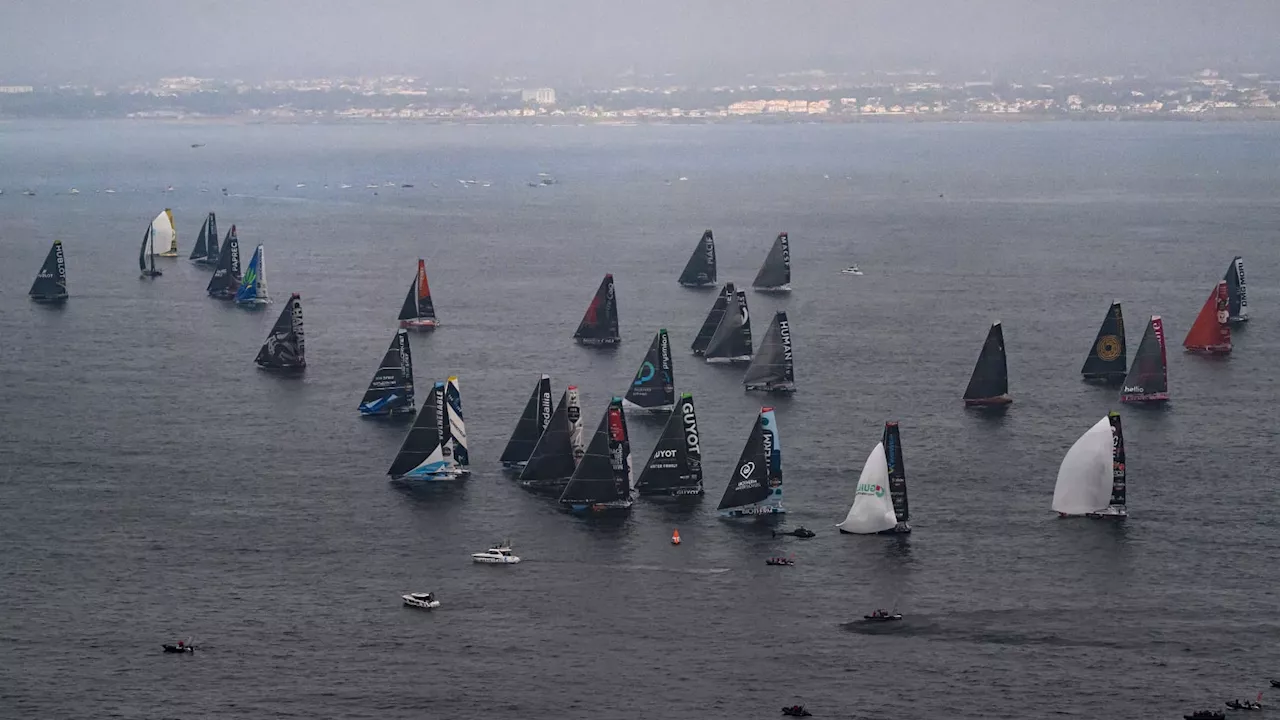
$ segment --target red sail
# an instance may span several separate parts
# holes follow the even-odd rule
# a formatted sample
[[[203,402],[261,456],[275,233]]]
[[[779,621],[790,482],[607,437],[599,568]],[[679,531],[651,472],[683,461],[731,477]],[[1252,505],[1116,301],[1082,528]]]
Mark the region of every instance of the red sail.
[[[425,261],[419,258],[418,273],[418,298],[429,298],[431,294],[429,289],[427,277],[425,269]]]
[[[1211,294],[1207,299],[1183,343],[1186,350],[1214,354],[1226,354],[1231,352],[1232,348],[1230,331],[1228,323],[1228,294],[1226,281],[1219,282]]]

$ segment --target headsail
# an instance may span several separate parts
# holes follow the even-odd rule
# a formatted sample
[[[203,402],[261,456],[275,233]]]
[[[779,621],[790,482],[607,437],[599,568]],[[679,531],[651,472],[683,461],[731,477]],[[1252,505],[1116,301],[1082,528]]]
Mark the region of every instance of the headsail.
[[[845,519],[836,526],[842,533],[855,534],[873,534],[893,529],[897,523],[889,486],[890,481],[887,462],[883,443],[878,443],[872,451],[865,462],[856,486],[855,496]]]
[[[209,251],[209,239],[212,235],[216,246],[216,222],[214,213],[210,212],[199,230],[196,241],[190,254],[188,259],[199,263],[203,263],[207,262],[211,253]]]
[[[427,480],[451,480],[459,476],[447,437],[441,435],[440,427],[447,427],[448,405],[445,396],[445,383],[436,382],[419,412],[397,455],[387,473],[392,479],[408,478]]]
[[[682,286],[691,287],[701,287],[715,284],[717,275],[715,247],[712,230],[707,229],[697,244],[678,281]]]
[[[760,349],[755,355],[747,369],[743,380],[746,390],[754,390],[770,392],[795,392],[792,345],[788,318],[785,311],[778,310],[762,341]]]
[[[734,284],[730,282],[724,285],[702,325],[691,346],[692,351],[694,355],[704,355],[712,337],[719,326],[724,315],[730,298],[737,295]]]
[[[425,269],[425,260],[419,258],[417,273],[412,281],[399,315],[400,326],[404,328],[423,330],[433,329],[439,324],[436,316]]]
[[[531,489],[562,489],[572,474],[583,452],[579,390],[571,384],[565,392],[550,419],[545,430],[537,441],[519,477],[522,486]]]
[[[614,397],[587,445],[584,456],[578,465],[560,497],[560,503],[575,511],[599,512],[628,510],[632,504],[631,491],[630,444],[621,398]]]
[[[162,272],[155,269],[155,253],[153,252],[155,237],[155,230],[153,225],[149,225],[144,232],[140,250],[139,259],[140,271],[143,277],[154,277],[162,275]]]
[[[450,428],[449,436],[452,444],[454,458],[461,472],[469,474],[469,456],[465,425],[463,417],[459,383],[457,376],[450,376],[447,381],[446,390],[446,399],[448,403]]]
[[[266,282],[264,248],[262,244],[258,245],[244,274],[235,296],[235,301],[238,305],[247,306],[258,306],[270,303]]]
[[[753,283],[753,288],[762,291],[772,291],[783,292],[790,291],[791,274],[789,248],[789,233],[783,232],[778,235]]]
[[[401,328],[395,334],[380,363],[358,408],[362,416],[398,415],[414,412],[414,397],[413,374],[410,346],[407,332]]]
[[[641,495],[693,496],[703,494],[703,476],[699,432],[693,399],[691,393],[683,393],[676,410],[669,417],[663,431],[637,481],[636,487]]]
[[[606,273],[573,337],[582,345],[614,345],[620,342],[618,317],[613,276]]]
[[[241,267],[238,238],[235,224],[228,231],[220,251],[217,265],[207,287],[207,292],[210,296],[220,299],[227,299],[234,298],[241,282]]]
[[[1121,515],[1127,515],[1127,482],[1126,453],[1121,420],[1119,413],[1115,411],[1110,411],[1108,417],[1112,431],[1112,490],[1109,505],[1110,514]]]
[[[1005,346],[1001,323],[997,321],[992,324],[963,397],[966,405],[988,405],[993,406],[1010,404],[1012,400],[1008,395],[1008,384]]]
[[[737,463],[733,474],[718,507],[722,516],[731,517],[785,513],[781,503],[782,497],[781,447],[773,408],[764,407],[756,418],[750,435]]]
[[[1160,402],[1169,400],[1168,387],[1166,349],[1161,316],[1151,316],[1128,373],[1125,378],[1120,397],[1121,402]]]
[[[669,336],[666,329],[660,329],[655,336],[635,377],[624,398],[625,403],[634,407],[653,411],[673,409],[675,402],[675,393]]]
[[[1093,345],[1084,363],[1081,372],[1084,379],[1108,382],[1121,382],[1126,374],[1127,364],[1126,341],[1121,304],[1117,301],[1112,304],[1099,329]]]
[[[524,467],[532,454],[535,447],[550,423],[553,411],[550,376],[542,375],[529,398],[513,432],[499,460],[508,468]]]
[[[1112,495],[1113,475],[1112,450],[1112,430],[1108,418],[1104,417],[1098,421],[1075,442],[1065,455],[1058,472],[1052,505],[1053,510],[1063,515],[1080,515],[1101,510],[1107,506]]]
[[[1223,280],[1217,284],[1206,300],[1185,339],[1183,345],[1186,350],[1217,355],[1229,354],[1232,349],[1230,328],[1228,323],[1229,317],[1228,284]]]
[[[267,338],[256,357],[255,362],[264,369],[277,370],[303,370],[306,365],[302,310],[299,293],[293,293],[283,309]]]
[[[907,484],[905,476],[905,465],[898,422],[886,422],[883,433],[882,442],[888,470],[890,494],[897,523],[893,531],[900,533],[911,533],[911,527],[908,522],[910,518],[907,494]]]
[[[705,360],[711,363],[742,363],[750,361],[752,354],[749,319],[749,315],[745,302],[745,292],[739,291],[728,299],[725,311],[715,331],[705,349]]]
[[[38,302],[62,302],[68,297],[66,286],[66,273],[64,251],[60,240],[55,240],[52,245],[29,291],[29,297]]]
[[[155,237],[152,247],[152,254],[164,257],[178,257],[177,233],[171,209],[166,208],[152,221],[151,226],[155,233]]]
[[[1237,255],[1232,261],[1227,270],[1224,278],[1227,284],[1228,294],[1228,300],[1229,322],[1236,323],[1248,321],[1249,318],[1243,258]]]

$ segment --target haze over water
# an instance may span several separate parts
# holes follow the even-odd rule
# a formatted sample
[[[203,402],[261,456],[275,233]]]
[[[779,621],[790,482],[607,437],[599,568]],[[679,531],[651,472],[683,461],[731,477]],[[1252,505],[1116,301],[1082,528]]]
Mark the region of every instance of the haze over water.
[[[0,412],[0,715],[17,717],[290,716],[361,718],[765,718],[798,701],[823,718],[1171,717],[1260,691],[1275,668],[1276,500],[1277,305],[1280,129],[1272,125],[1119,124],[719,127],[230,126],[122,123],[0,125]],[[496,460],[539,373],[580,386],[589,424],[624,391],[656,329],[671,331],[677,388],[696,396],[708,496],[688,508],[643,501],[621,522],[574,519],[502,476]],[[442,328],[412,338],[418,386],[459,374],[474,473],[464,484],[406,490],[385,480],[405,427],[360,420],[355,408],[388,342],[417,258],[425,257]],[[749,284],[777,231],[790,232],[794,291],[788,298],[749,294],[757,343],[774,308],[789,310],[800,392],[780,399],[742,392],[740,370],[704,365],[685,350],[715,296],[674,283],[704,228],[715,230],[722,279]],[[300,380],[260,373],[251,362],[281,306],[254,315],[204,296],[209,272],[184,259],[208,210],[239,231],[244,257],[263,242],[272,296],[302,293],[309,368]],[[1110,408],[1123,412],[1128,453],[1130,518],[1125,524],[1059,520],[1048,510],[1059,460],[1074,440]],[[1081,384],[1078,369],[1111,300],[1123,301],[1131,355],[1149,314],[1164,316],[1169,342],[1171,404],[1154,412],[1120,406],[1115,390]],[[771,539],[771,523],[720,521],[713,512],[761,402],[777,405],[788,526],[816,529],[814,540]],[[888,420],[900,420],[915,533],[906,537],[837,536],[861,465]],[[1245,256],[1252,316],[1226,361],[1184,356],[1179,342],[1233,255]],[[1013,407],[1002,417],[965,412],[959,400],[990,321],[1004,321]],[[616,277],[624,345],[613,354],[575,347],[571,334],[604,272]],[[183,259],[158,261],[163,277],[139,281],[135,259],[143,227],[164,206],[175,210]],[[70,299],[64,308],[36,307],[24,296],[53,238],[65,242]],[[509,569],[473,565],[467,555],[509,535],[525,562]],[[908,619],[890,631],[866,633],[844,627],[873,607],[895,605]],[[634,465],[642,465],[662,425],[631,413]],[[401,608],[400,593],[434,590],[444,606],[431,614]],[[192,635],[203,650],[190,657],[161,655],[159,644]],[[766,556],[795,552],[795,568],[765,567]],[[530,189],[543,171],[559,184]],[[838,274],[857,261],[864,277]]]

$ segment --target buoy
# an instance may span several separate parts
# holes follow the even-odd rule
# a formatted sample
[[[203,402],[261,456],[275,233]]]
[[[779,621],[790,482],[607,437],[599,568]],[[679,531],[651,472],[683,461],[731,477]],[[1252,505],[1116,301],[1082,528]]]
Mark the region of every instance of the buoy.
[[[671,539],[671,543],[674,545],[678,545],[681,544],[681,539],[679,534],[678,529],[674,529]]]

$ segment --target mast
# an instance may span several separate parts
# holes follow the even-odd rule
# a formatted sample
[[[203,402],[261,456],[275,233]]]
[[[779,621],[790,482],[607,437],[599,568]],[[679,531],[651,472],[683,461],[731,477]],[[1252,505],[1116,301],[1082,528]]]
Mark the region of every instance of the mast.
[[[399,329],[393,337],[363,397],[358,409],[362,416],[382,416],[412,413],[414,409],[414,397],[412,363],[407,331]]]
[[[1093,345],[1082,367],[1082,377],[1088,381],[1100,381],[1110,383],[1122,382],[1126,373],[1127,359],[1123,318],[1120,301],[1112,304],[1099,329]]]
[[[463,418],[459,381],[457,376],[451,376],[447,379],[446,390],[446,398],[449,410],[450,434],[449,434],[454,457],[461,473],[469,473],[469,456],[464,419]]]
[[[255,363],[264,369],[275,370],[303,370],[306,366],[302,310],[299,294],[293,293],[281,313],[255,359]]]
[[[703,476],[697,419],[692,394],[683,393],[676,411],[670,415],[658,440],[636,483],[636,488],[641,495],[694,496],[703,494]]]
[[[1012,400],[1008,395],[1008,384],[1005,346],[1001,323],[998,321],[992,324],[963,397],[966,406],[997,406],[1010,404]]]
[[[720,514],[726,517],[736,517],[783,513],[782,496],[781,447],[773,408],[764,407],[757,417],[729,483],[718,507]]]
[[[560,497],[560,503],[576,511],[591,511],[628,510],[631,505],[631,484],[629,439],[621,399],[614,397],[587,445],[583,459],[578,465]]]
[[[428,480],[450,480],[457,478],[456,466],[440,432],[441,418],[447,415],[444,383],[436,382],[419,412],[387,474],[394,480],[405,478]]]
[[[648,350],[624,399],[624,403],[633,407],[653,411],[671,410],[675,403],[675,395],[669,337],[666,329],[661,329],[656,333]]]
[[[613,276],[606,273],[574,336],[579,344],[594,346],[610,346],[620,343],[618,317]]]
[[[730,297],[736,297],[735,285],[731,282],[725,284],[717,297],[702,326],[691,345],[691,349],[694,355],[703,355],[722,319],[726,311]]]
[[[788,318],[785,311],[778,310],[762,341],[760,349],[755,355],[746,371],[743,381],[746,390],[751,391],[780,392],[795,392],[792,345]]]
[[[856,486],[855,497],[845,518],[837,527],[843,534],[871,534],[893,530],[898,523],[892,501],[889,486],[890,482],[884,444],[878,443],[866,459]]]
[[[1228,283],[1224,280],[1218,282],[1214,289],[1206,300],[1182,344],[1187,351],[1217,355],[1229,354],[1232,349],[1229,316]]]
[[[723,315],[718,326],[706,346],[704,356],[707,363],[742,363],[751,361],[752,352],[748,322],[748,313],[743,301],[745,293],[736,292],[728,301]]]
[[[771,292],[789,292],[791,279],[788,233],[783,232],[778,235],[753,283],[753,288],[758,291]]]
[[[906,533],[912,532],[909,522],[910,516],[907,494],[907,484],[905,476],[905,466],[900,436],[899,424],[895,422],[885,422],[882,440],[888,473],[890,494],[897,525],[889,532]]]
[[[1227,283],[1228,297],[1229,322],[1234,323],[1246,322],[1249,318],[1245,277],[1242,256],[1234,257],[1225,274],[1224,278]]]
[[[550,377],[544,374],[535,386],[524,408],[513,432],[499,460],[508,468],[524,467],[541,437],[550,423],[553,411]]]
[[[695,247],[678,281],[684,287],[703,287],[715,284],[717,279],[715,247],[712,230],[707,229]]]
[[[234,298],[240,286],[241,270],[238,238],[235,225],[232,225],[224,240],[215,270],[207,286],[207,293],[212,297],[220,299],[229,299]]]
[[[1124,380],[1120,398],[1121,402],[1163,402],[1169,400],[1166,349],[1162,320],[1160,316],[1153,315],[1149,321],[1129,371]]]
[[[66,289],[66,273],[64,251],[60,240],[54,240],[40,269],[29,291],[29,295],[35,302],[62,302],[69,296]]]

